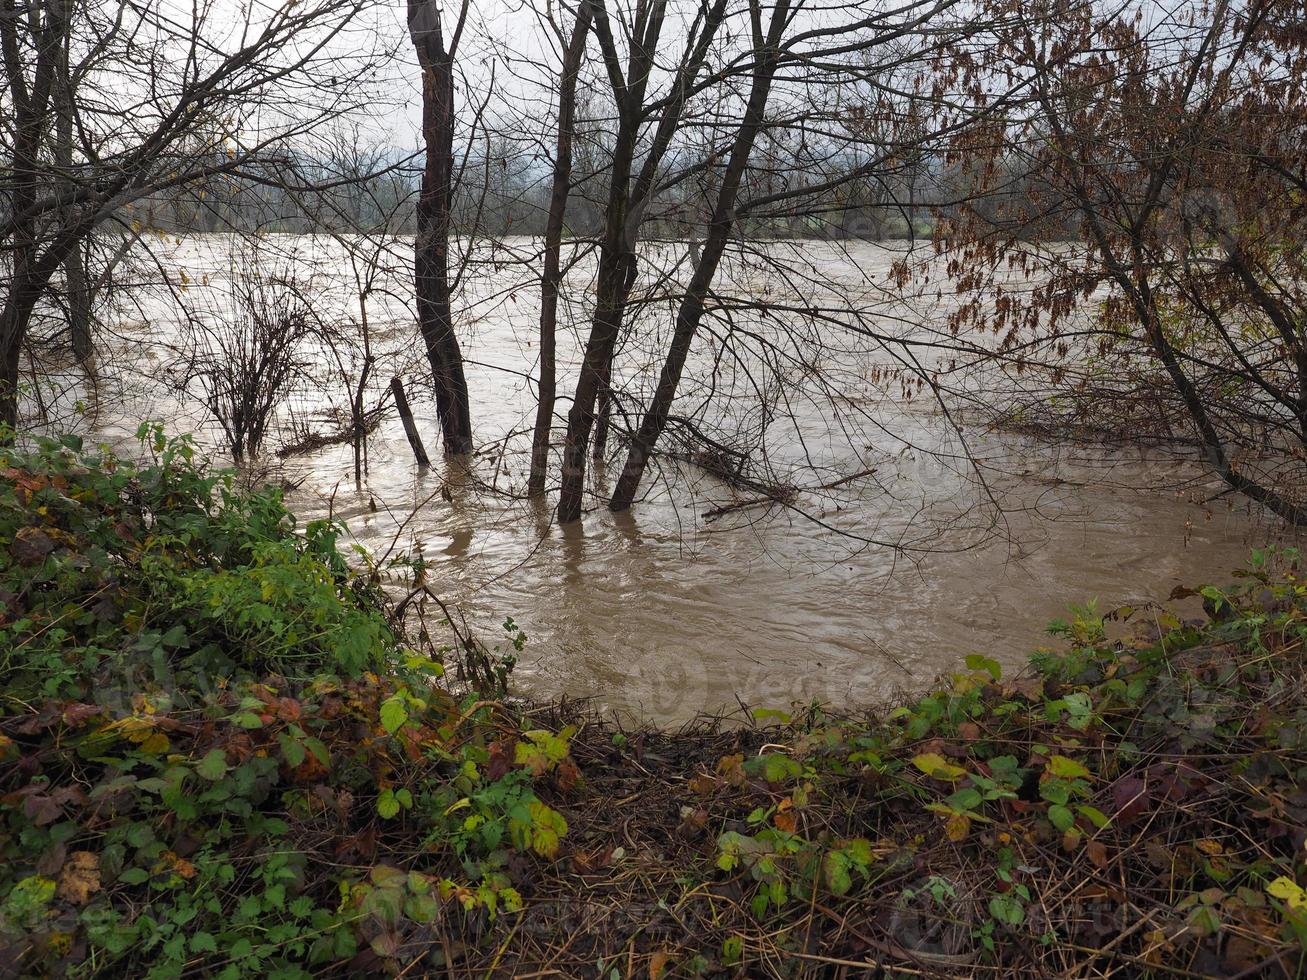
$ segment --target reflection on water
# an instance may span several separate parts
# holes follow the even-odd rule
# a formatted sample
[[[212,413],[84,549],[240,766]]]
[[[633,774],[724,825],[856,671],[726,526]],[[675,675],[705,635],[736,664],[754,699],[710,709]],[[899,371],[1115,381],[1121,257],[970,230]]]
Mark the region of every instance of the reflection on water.
[[[748,508],[711,523],[702,512],[733,499],[729,490],[696,472],[671,467],[650,482],[651,495],[628,514],[614,516],[598,504],[582,523],[558,528],[549,506],[486,492],[484,482],[521,487],[525,454],[440,464],[418,473],[397,419],[387,420],[369,442],[369,475],[363,488],[353,486],[351,451],[340,445],[288,463],[292,506],[304,519],[334,514],[372,551],[417,549],[434,567],[429,579],[447,601],[456,601],[486,640],[511,615],[530,637],[515,679],[525,693],[593,696],[612,708],[669,722],[735,705],[736,696],[752,704],[786,705],[797,698],[870,703],[922,685],[976,651],[1016,666],[1039,641],[1042,628],[1071,603],[1097,598],[1104,608],[1166,597],[1176,585],[1221,578],[1273,533],[1237,497],[1196,505],[1216,491],[1183,465],[1134,452],[1060,453],[1015,438],[971,434],[969,446],[1004,510],[993,534],[982,534],[994,518],[967,464],[939,460],[922,449],[960,449],[928,405],[904,405],[881,392],[867,391],[860,411],[833,421],[814,406],[800,410],[807,455],[839,472],[852,472],[874,458],[875,480],[798,500],[802,512]],[[473,409],[483,445],[521,427],[530,414],[536,310],[525,289],[512,301],[479,308],[468,346]],[[200,427],[201,439],[212,437],[197,415],[151,394],[100,420],[102,434],[120,435],[143,415],[170,417],[173,428]],[[886,251],[866,245],[855,262],[834,253],[824,260],[831,280],[865,280],[869,269],[888,269]],[[847,373],[858,375],[875,351],[827,351]],[[438,431],[431,406],[417,402],[418,423],[432,445]],[[563,345],[561,383],[578,348],[575,333]],[[898,551],[866,540],[903,544]]]

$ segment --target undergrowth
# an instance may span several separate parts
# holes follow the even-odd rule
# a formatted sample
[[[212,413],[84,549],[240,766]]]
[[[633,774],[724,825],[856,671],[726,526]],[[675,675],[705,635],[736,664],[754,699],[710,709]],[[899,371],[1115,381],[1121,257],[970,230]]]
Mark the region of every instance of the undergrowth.
[[[0,967],[10,975],[296,977],[312,975],[559,976],[1246,976],[1299,975],[1307,935],[1304,650],[1307,598],[1294,553],[1260,554],[1226,586],[1202,588],[1203,619],[1185,621],[1165,609],[1077,610],[1021,676],[1009,680],[994,660],[975,654],[932,692],[888,712],[848,717],[816,704],[758,713],[743,724],[704,723],[684,732],[622,731],[571,706],[510,703],[497,692],[454,693],[439,658],[410,649],[371,560],[346,561],[333,524],[297,526],[275,490],[250,492],[197,463],[190,443],[145,430],[152,461],[134,465],[67,440],[0,455]]]
[[[517,730],[497,703],[453,696],[440,685],[442,666],[406,648],[385,615],[375,576],[355,576],[337,547],[338,527],[318,521],[298,531],[277,490],[240,491],[229,476],[199,467],[190,442],[142,430],[156,461],[140,467],[104,454],[84,454],[74,438],[0,456],[0,542],[0,765],[0,965],[18,975],[299,976],[326,969],[386,971],[398,967],[401,938],[423,934],[447,902],[488,919],[521,908],[521,898],[504,870],[510,858],[553,858],[567,823],[535,794],[537,785],[569,779],[566,736]],[[402,867],[382,861],[394,841],[403,841]],[[498,739],[511,735],[519,749],[506,759]]]

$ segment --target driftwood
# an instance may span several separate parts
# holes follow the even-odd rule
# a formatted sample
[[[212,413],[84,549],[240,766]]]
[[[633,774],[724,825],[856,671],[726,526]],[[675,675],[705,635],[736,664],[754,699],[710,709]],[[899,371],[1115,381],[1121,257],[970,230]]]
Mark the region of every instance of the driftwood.
[[[400,378],[394,377],[391,383],[391,391],[409,443],[419,467],[426,468],[431,465],[418,431]]]
[[[312,433],[297,441],[280,447],[275,453],[280,460],[306,454],[331,446],[349,443],[356,437],[353,424],[345,423],[337,431],[328,433]],[[383,406],[379,406],[370,412],[365,414],[363,428],[365,434],[372,434],[379,427],[383,414]]]

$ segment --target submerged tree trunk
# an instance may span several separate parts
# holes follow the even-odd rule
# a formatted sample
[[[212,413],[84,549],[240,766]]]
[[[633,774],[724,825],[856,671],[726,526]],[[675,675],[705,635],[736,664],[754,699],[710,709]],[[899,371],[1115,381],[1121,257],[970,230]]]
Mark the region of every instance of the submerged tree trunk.
[[[608,202],[609,216],[599,265],[597,307],[568,419],[568,428],[564,448],[558,514],[559,521],[565,523],[579,519],[582,509],[589,438],[596,418],[596,401],[609,373],[614,349],[620,332],[625,303],[624,285],[626,280],[623,246],[629,197],[628,182],[623,179],[619,190],[616,181]],[[634,145],[628,149],[620,147],[614,170],[623,157],[628,169]]]
[[[556,337],[557,311],[561,279],[561,244],[571,180],[577,81],[591,18],[590,5],[583,3],[579,6],[573,36],[564,56],[560,80],[558,130],[549,210],[545,235],[541,293],[539,389],[527,496],[538,497],[544,495],[556,393]]]
[[[779,0],[773,11],[767,37],[762,39],[758,0],[752,0],[755,28],[755,51],[760,64],[754,75],[745,114],[732,146],[705,242],[697,257],[693,276],[679,307],[673,335],[653,399],[632,441],[624,467],[609,504],[611,511],[622,511],[629,508],[635,497],[650,455],[666,424],[692,342],[702,319],[706,300],[735,221],[735,207],[738,194],[758,132],[761,128],[779,54],[778,45],[788,17],[789,0]]]
[[[640,0],[632,29],[639,42],[633,44],[629,66],[624,78],[603,0],[592,0],[596,33],[619,110],[605,225],[599,260],[596,308],[568,420],[557,515],[561,524],[581,518],[589,444],[596,417],[596,404],[601,393],[607,394],[613,360],[636,267],[641,213],[654,188],[659,166],[682,120],[681,115],[726,10],[725,0],[717,0],[696,20],[697,32],[687,42],[689,48],[667,95],[661,102],[659,122],[646,151],[637,180],[631,180],[643,120],[648,110],[644,99],[666,11],[666,0]]]
[[[464,3],[451,43],[446,47],[438,8],[433,0],[408,0],[409,31],[421,65],[423,99],[422,126],[426,147],[425,166],[416,210],[415,281],[419,324],[433,378],[445,452],[462,455],[473,451],[469,397],[461,350],[453,328],[449,266],[449,243],[454,172],[453,160],[454,92],[453,56],[468,7]]]
[[[613,154],[605,224],[598,263],[596,307],[568,419],[563,452],[560,493],[557,514],[560,524],[578,520],[582,511],[589,440],[596,416],[595,408],[619,335],[624,311],[627,253],[634,248],[635,232],[628,218],[631,204],[631,177],[640,127],[640,110],[652,56],[652,44],[633,57],[633,70],[622,80],[607,14],[601,3],[595,6],[596,27],[614,89],[618,96],[619,119]],[[661,23],[662,0],[654,0],[660,14],[654,20]]]

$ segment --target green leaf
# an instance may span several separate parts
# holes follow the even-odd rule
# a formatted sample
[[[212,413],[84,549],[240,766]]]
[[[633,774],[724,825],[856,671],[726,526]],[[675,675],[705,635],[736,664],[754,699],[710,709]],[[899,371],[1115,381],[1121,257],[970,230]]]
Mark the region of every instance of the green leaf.
[[[738,936],[731,936],[724,941],[721,948],[721,959],[723,964],[728,965],[732,965],[737,963],[742,959],[743,951],[743,939]]]
[[[1003,924],[1014,927],[1022,924],[1025,919],[1025,911],[1019,900],[1009,894],[993,895],[988,904],[989,910],[994,919]]]
[[[840,896],[847,894],[852,886],[852,879],[849,871],[850,861],[843,853],[831,851],[827,853],[825,861],[825,870],[827,884],[833,894]]]
[[[1075,819],[1074,815],[1068,807],[1058,804],[1054,804],[1049,807],[1048,814],[1050,820],[1057,829],[1064,832],[1074,827]]]
[[[1188,922],[1191,928],[1200,936],[1211,936],[1220,931],[1221,921],[1219,913],[1210,905],[1201,904],[1192,909],[1188,917]]]
[[[573,730],[569,728],[556,735],[546,730],[536,730],[525,732],[526,741],[518,742],[515,747],[514,754],[515,763],[528,769],[533,775],[540,776],[566,759],[569,752],[570,740]]]
[[[408,721],[408,714],[404,695],[397,693],[384,701],[380,707],[380,719],[382,726],[388,733],[393,734],[400,730]]]
[[[228,771],[229,767],[223,750],[215,748],[209,751],[201,761],[196,765],[195,770],[198,775],[207,780],[214,781],[222,779]]]
[[[769,783],[778,784],[790,779],[798,778],[803,772],[801,765],[787,755],[780,753],[772,753],[760,757],[760,762],[764,779]]]
[[[325,768],[330,766],[330,754],[325,744],[317,738],[309,737],[304,740],[303,744]]]
[[[1000,680],[1002,675],[1001,665],[994,659],[978,654],[971,654],[964,659],[968,669],[975,671],[984,670],[996,682]]]
[[[983,802],[982,794],[978,790],[971,788],[964,788],[946,798],[945,803],[955,811],[964,811],[973,810]]]
[[[1070,795],[1067,783],[1055,780],[1042,782],[1040,786],[1040,793],[1043,799],[1051,803],[1063,805],[1069,801]]]
[[[1109,818],[1100,810],[1092,806],[1086,805],[1080,805],[1077,809],[1080,814],[1090,821],[1097,829],[1101,829],[1109,823]]]
[[[396,816],[400,812],[401,806],[393,790],[387,788],[381,792],[378,798],[377,806],[379,815],[384,819],[390,819]]]
[[[854,864],[864,868],[871,864],[874,856],[870,842],[865,838],[854,838],[845,842],[842,850],[849,859]]]
[[[286,733],[279,733],[278,739],[282,754],[287,764],[293,768],[300,766],[306,758],[306,750],[304,744],[291,738]]]
[[[217,946],[215,938],[209,933],[201,931],[192,935],[190,939],[190,947],[192,952],[199,953],[213,953],[217,952]]]
[[[541,857],[552,858],[557,853],[561,837],[567,832],[568,827],[562,815],[541,803],[534,801],[531,805],[532,816],[535,824],[532,847]]]

